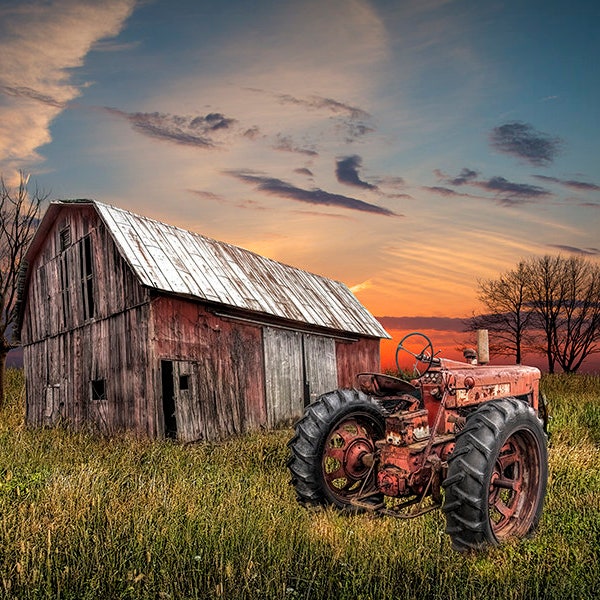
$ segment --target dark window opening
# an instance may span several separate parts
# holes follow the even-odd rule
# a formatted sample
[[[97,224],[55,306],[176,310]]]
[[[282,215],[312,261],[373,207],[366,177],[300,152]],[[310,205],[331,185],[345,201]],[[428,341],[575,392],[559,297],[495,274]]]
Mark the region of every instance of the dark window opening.
[[[91,392],[92,400],[106,400],[106,383],[105,379],[99,379],[97,380],[91,380]]]
[[[183,391],[188,390],[189,390],[189,375],[185,374],[179,376],[179,389]]]
[[[164,360],[161,363],[162,395],[163,397],[163,410],[165,430],[164,433],[167,438],[177,438],[177,426],[175,402],[175,396],[173,376],[173,362]]]
[[[62,303],[62,308],[63,326],[66,327],[70,324],[71,308],[70,283],[69,278],[69,272],[67,262],[66,255],[61,255],[59,259],[59,266],[60,288]]]
[[[69,224],[66,227],[59,231],[59,239],[60,251],[62,252],[71,246],[71,229]]]
[[[89,235],[83,238],[81,246],[80,262],[81,272],[81,289],[83,300],[84,321],[94,318],[95,314],[94,292],[93,285],[93,263],[91,238]]]

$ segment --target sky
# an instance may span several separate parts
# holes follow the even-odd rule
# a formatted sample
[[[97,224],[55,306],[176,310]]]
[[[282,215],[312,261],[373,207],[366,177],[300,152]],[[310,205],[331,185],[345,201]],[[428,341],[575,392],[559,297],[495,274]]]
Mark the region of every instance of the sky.
[[[461,344],[464,319],[483,310],[477,299],[477,281],[495,277],[530,256],[575,253],[600,260],[600,35],[600,4],[594,1],[410,0],[102,0],[0,0],[0,174],[10,183],[21,169],[52,199],[91,198],[197,232],[346,283],[395,338],[383,344],[384,362],[404,331],[425,330],[446,356]]]

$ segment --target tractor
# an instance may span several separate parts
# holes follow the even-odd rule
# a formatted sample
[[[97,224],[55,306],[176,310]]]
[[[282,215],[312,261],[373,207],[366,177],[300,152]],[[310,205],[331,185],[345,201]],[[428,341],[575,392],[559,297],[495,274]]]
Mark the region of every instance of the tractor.
[[[545,399],[539,388],[541,374],[537,368],[519,365],[497,366],[455,361],[439,357],[428,337],[415,331],[403,337],[396,348],[396,364],[400,372],[400,356],[406,351],[414,360],[414,373],[410,380],[381,373],[361,373],[357,375],[357,389],[340,389],[323,394],[306,408],[303,417],[295,424],[295,434],[288,444],[291,452],[288,463],[298,500],[303,505],[332,505],[349,511],[365,511],[403,519],[413,518],[442,507],[453,549],[463,552],[497,545],[509,539],[527,536],[535,529],[541,514],[548,478],[547,431],[548,418]]]

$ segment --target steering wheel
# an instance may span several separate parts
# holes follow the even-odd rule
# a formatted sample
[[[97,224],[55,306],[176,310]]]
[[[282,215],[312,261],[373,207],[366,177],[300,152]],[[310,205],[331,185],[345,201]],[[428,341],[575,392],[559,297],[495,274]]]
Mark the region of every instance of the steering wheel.
[[[401,372],[398,357],[401,350],[413,356],[416,360],[413,368],[417,379],[423,377],[429,370],[434,362],[440,359],[434,359],[434,351],[432,341],[425,335],[418,332],[414,332],[404,336],[399,343],[395,354],[397,370]],[[426,365],[425,369],[421,372],[419,368],[419,364]],[[410,340],[412,340],[409,347],[405,344]],[[415,347],[420,348],[420,351],[414,351]]]

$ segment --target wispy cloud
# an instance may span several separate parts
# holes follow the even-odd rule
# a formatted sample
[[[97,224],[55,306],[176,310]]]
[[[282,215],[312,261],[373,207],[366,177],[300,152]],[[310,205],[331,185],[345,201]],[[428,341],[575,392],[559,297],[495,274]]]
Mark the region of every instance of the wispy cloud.
[[[562,144],[562,139],[538,131],[530,124],[515,121],[504,124],[494,128],[490,135],[490,142],[495,149],[501,152],[515,156],[526,161],[535,166],[545,166],[552,163],[561,150]]]
[[[536,185],[531,185],[527,183],[515,183],[503,177],[493,177],[485,181],[480,181],[473,184],[487,191],[494,192],[499,199],[500,203],[509,206],[523,203],[538,198],[545,198],[552,195],[549,191]]]
[[[458,176],[455,177],[451,177],[443,173],[441,170],[437,169],[434,171],[440,180],[444,181],[449,185],[459,186],[467,184],[475,180],[478,176],[478,172],[468,168],[463,168]]]
[[[72,76],[73,69],[82,66],[87,54],[100,40],[116,36],[135,7],[135,0],[109,0],[99,3],[56,0],[52,2],[33,0],[2,5],[0,23],[0,95],[4,97],[0,103],[0,168],[4,171],[17,169],[41,159],[36,149],[51,141],[50,124],[80,93],[85,84],[76,84]],[[67,36],[66,32],[78,32]]]
[[[440,186],[423,186],[423,189],[434,193],[442,196],[451,197],[469,197],[469,194],[461,193],[446,187]]]
[[[509,206],[519,205],[539,199],[548,197],[552,195],[550,191],[542,187],[529,184],[512,182],[501,176],[497,176],[486,179],[477,179],[479,173],[471,169],[463,168],[458,176],[454,177],[448,175],[439,169],[434,171],[439,180],[447,185],[475,187],[494,194],[494,200],[502,205]],[[445,186],[436,186],[423,188],[445,196],[468,196]]]
[[[586,255],[591,256],[600,256],[600,249],[592,247],[586,248],[581,248],[567,245],[549,244],[548,246],[551,248],[558,249],[558,250],[574,254]]]
[[[575,180],[567,180],[549,176],[539,175],[534,175],[534,177],[540,180],[559,184],[567,187],[573,189],[585,191],[600,191],[600,186],[593,183]]]
[[[237,170],[230,170],[226,173],[246,183],[253,184],[259,190],[265,193],[302,202],[318,205],[335,206],[358,211],[396,217],[402,216],[386,208],[354,198],[329,192],[316,188],[309,190],[297,187],[280,179],[256,173]]]
[[[60,101],[50,95],[42,93],[40,91],[24,86],[19,86],[15,87],[9,86],[0,86],[0,92],[7,96],[32,100],[39,102],[48,106],[60,109],[64,109],[67,103],[64,101]]]
[[[127,120],[134,129],[140,133],[154,138],[172,142],[179,144],[203,148],[212,148],[219,142],[214,138],[220,131],[228,130],[236,123],[235,119],[226,117],[220,113],[210,113],[206,115],[188,116],[175,115],[156,112],[150,113],[129,113],[113,108],[105,107],[107,112]]]
[[[336,120],[336,129],[342,132],[346,142],[350,143],[376,130],[371,121],[371,114],[362,108],[333,98],[314,95],[304,97],[283,93],[278,93],[258,88],[244,88],[248,91],[269,96],[274,99],[280,104],[298,106],[326,115]]]
[[[309,169],[305,167],[301,167],[303,168],[298,168],[293,171],[298,174],[303,175],[310,177],[314,177],[314,173]]]
[[[340,158],[336,161],[336,177],[339,182],[352,186],[370,190],[376,190],[377,186],[361,179],[358,172],[362,165],[362,158],[357,155],[353,155]]]
[[[291,136],[282,134],[278,134],[276,137],[276,141],[273,147],[275,150],[294,153],[303,154],[309,156],[317,156],[318,152],[314,148],[308,147],[303,147],[296,144],[293,140]]]
[[[313,95],[306,97],[299,97],[289,94],[272,92],[267,90],[256,88],[245,88],[250,91],[271,96],[277,99],[280,104],[291,104],[315,110],[323,110],[338,115],[343,115],[356,120],[363,119],[367,119],[371,117],[369,113],[363,109],[335,99]]]

